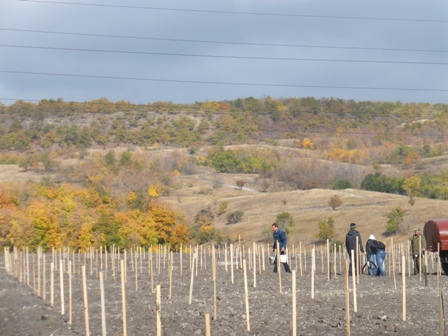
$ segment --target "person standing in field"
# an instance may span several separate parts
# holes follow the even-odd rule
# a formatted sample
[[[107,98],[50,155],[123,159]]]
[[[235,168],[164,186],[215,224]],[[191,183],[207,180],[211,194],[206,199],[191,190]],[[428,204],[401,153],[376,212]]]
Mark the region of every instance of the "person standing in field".
[[[376,243],[376,239],[374,235],[370,235],[366,243],[366,249],[367,263],[369,275],[374,276],[376,276],[378,272],[377,251]]]
[[[280,255],[285,255],[286,253],[287,237],[285,231],[280,228],[279,227],[277,223],[274,223],[270,226],[272,226],[274,242],[273,247],[273,253],[275,253],[274,265],[274,269],[273,272],[277,273],[277,255],[276,251],[277,247],[277,241],[280,251]],[[289,266],[287,262],[285,262],[281,264],[283,264],[284,268],[287,273],[291,273],[290,267]]]
[[[414,262],[414,275],[418,274],[420,272],[421,260],[421,255],[420,253],[424,252],[426,245],[426,241],[424,235],[420,234],[420,230],[417,226],[415,229],[414,227],[414,233],[410,240],[410,247],[412,255]]]
[[[346,249],[350,260],[349,271],[349,276],[353,275],[352,274],[352,263],[354,262],[355,268],[355,272],[357,275],[358,263],[356,252],[359,247],[360,251],[365,254],[365,252],[362,245],[362,241],[360,233],[356,230],[356,226],[355,222],[350,224],[350,229],[347,234],[346,237]],[[351,253],[352,249],[354,252],[354,260],[351,260]],[[356,245],[356,237],[358,237],[358,247]]]

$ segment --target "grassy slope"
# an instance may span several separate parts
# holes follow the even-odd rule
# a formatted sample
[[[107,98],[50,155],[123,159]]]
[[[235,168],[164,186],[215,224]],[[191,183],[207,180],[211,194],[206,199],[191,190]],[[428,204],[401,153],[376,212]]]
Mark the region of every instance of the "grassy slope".
[[[332,216],[335,220],[335,240],[344,241],[350,222],[356,222],[364,242],[370,234],[374,234],[379,240],[389,241],[391,237],[385,235],[387,216],[393,209],[399,206],[407,211],[402,231],[394,236],[394,242],[404,242],[412,233],[413,227],[418,226],[423,228],[424,223],[429,219],[448,217],[448,209],[446,201],[418,198],[412,209],[408,202],[408,197],[369,191],[349,189],[340,191],[321,189],[255,193],[239,189],[230,185],[230,181],[234,181],[238,178],[227,175],[221,182],[229,181],[229,187],[214,188],[211,181],[201,179],[202,174],[180,178],[177,182],[179,188],[168,197],[161,198],[166,202],[170,203],[172,207],[178,209],[186,215],[190,224],[195,214],[201,209],[209,207],[215,211],[221,201],[227,201],[229,205],[227,213],[237,210],[244,210],[244,217],[241,223],[226,226],[226,213],[216,219],[216,227],[235,238],[240,234],[242,239],[249,241],[263,241],[262,231],[271,224],[280,212],[289,212],[294,218],[296,225],[289,237],[290,242],[297,244],[299,240],[307,244],[314,243],[318,231],[317,224],[318,220],[326,220]],[[333,211],[328,205],[329,198],[335,194],[339,195],[343,203],[342,207]]]
[[[393,237],[395,242],[403,242],[412,234],[412,230],[416,225],[422,228],[427,219],[448,218],[448,201],[443,201],[418,198],[413,209],[408,203],[408,198],[404,196],[350,189],[341,191],[319,189],[307,190],[283,191],[288,188],[273,182],[267,193],[260,193],[261,180],[252,175],[222,174],[213,173],[206,168],[194,175],[176,177],[174,189],[169,196],[160,198],[162,202],[166,202],[184,214],[188,224],[193,223],[193,219],[199,210],[210,207],[215,213],[220,203],[224,201],[228,202],[227,212],[215,220],[216,227],[232,237],[240,237],[247,241],[262,241],[264,237],[262,231],[270,226],[280,212],[289,212],[293,217],[296,224],[288,240],[296,245],[300,241],[309,244],[316,242],[315,237],[318,230],[317,225],[318,220],[327,220],[331,215],[335,220],[335,240],[343,241],[351,222],[356,222],[364,242],[371,233],[387,243],[391,238],[384,235],[388,214],[395,208],[399,206],[407,211],[402,231]],[[43,175],[30,172],[25,172],[13,165],[0,165],[0,182],[32,180],[39,181]],[[448,158],[445,156],[421,161],[425,171],[437,172],[448,167]],[[244,210],[244,216],[242,222],[232,225],[226,225],[226,214],[237,210]],[[342,207],[334,211],[328,205],[328,200],[335,194],[339,195],[343,203]],[[243,190],[239,190],[234,183],[239,178],[246,182]],[[384,167],[384,170],[399,170],[399,167]],[[216,188],[216,182],[220,182],[223,186]]]

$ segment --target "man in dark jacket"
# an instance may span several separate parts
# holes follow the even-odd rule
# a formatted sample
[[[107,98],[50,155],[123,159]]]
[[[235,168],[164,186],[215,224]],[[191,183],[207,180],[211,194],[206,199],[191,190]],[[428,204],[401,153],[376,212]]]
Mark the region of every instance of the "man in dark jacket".
[[[356,275],[357,274],[358,266],[358,262],[356,254],[357,249],[356,242],[356,237],[358,237],[358,245],[359,250],[363,253],[365,253],[365,252],[362,245],[362,241],[360,233],[356,230],[356,226],[355,222],[350,224],[350,229],[347,234],[346,237],[346,246],[347,252],[349,256],[350,262],[349,269],[349,273],[350,277],[352,274],[352,262],[354,262]],[[354,252],[354,260],[351,260],[351,253],[352,249]]]
[[[277,247],[277,241],[279,246],[280,251],[280,255],[285,255],[286,253],[286,248],[287,240],[286,233],[280,228],[279,228],[277,223],[273,223],[272,225],[274,242],[273,247],[273,251],[275,254]],[[287,262],[283,263],[282,263],[286,272],[291,273],[290,267],[289,266]],[[273,272],[277,272],[277,254],[276,254],[274,262],[274,268]]]

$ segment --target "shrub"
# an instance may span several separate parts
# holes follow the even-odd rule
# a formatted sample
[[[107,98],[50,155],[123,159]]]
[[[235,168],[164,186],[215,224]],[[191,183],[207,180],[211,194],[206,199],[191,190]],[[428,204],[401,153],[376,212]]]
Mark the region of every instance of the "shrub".
[[[336,190],[340,190],[352,188],[352,186],[351,182],[345,179],[337,179],[339,180],[335,180],[332,185],[332,189]]]
[[[228,202],[226,201],[224,201],[220,203],[218,207],[218,216],[222,215],[227,209],[228,207]]]
[[[244,212],[240,210],[238,210],[233,212],[232,212],[228,214],[227,219],[227,225],[231,224],[235,224],[241,221],[244,214]]]

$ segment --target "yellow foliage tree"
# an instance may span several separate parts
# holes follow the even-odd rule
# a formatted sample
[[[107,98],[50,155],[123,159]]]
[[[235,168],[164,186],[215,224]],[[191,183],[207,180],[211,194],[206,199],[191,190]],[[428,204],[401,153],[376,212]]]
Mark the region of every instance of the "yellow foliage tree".
[[[184,224],[178,224],[173,228],[172,233],[170,239],[170,245],[172,250],[175,251],[179,251],[181,244],[185,245],[189,240],[189,237],[190,233],[188,227]]]
[[[63,238],[61,234],[61,230],[58,217],[53,209],[51,209],[47,203],[41,200],[33,200],[28,208],[28,215],[32,223],[32,225],[35,231],[35,237],[37,246],[41,246],[45,249],[49,247],[59,248],[62,247]]]
[[[162,244],[169,242],[170,237],[173,229],[177,223],[176,217],[174,212],[169,209],[164,205],[160,203],[152,203],[150,206],[149,216],[150,215],[154,221],[154,228],[158,235],[159,243]]]
[[[148,195],[151,197],[158,197],[159,195],[155,186],[154,185],[150,185],[150,186],[148,190]]]
[[[78,248],[82,251],[87,251],[92,245],[93,240],[92,225],[88,223],[84,223],[82,226],[78,239],[77,238]]]
[[[127,248],[139,246],[144,246],[149,247],[158,243],[158,235],[154,228],[155,223],[149,214],[145,214],[138,210],[131,210],[133,211],[122,212],[115,214],[116,220],[120,223],[120,227],[118,231],[118,235],[120,240],[120,246]]]

